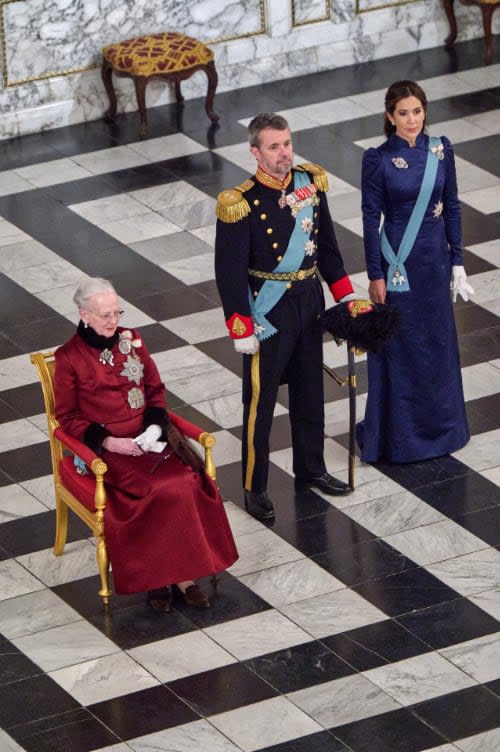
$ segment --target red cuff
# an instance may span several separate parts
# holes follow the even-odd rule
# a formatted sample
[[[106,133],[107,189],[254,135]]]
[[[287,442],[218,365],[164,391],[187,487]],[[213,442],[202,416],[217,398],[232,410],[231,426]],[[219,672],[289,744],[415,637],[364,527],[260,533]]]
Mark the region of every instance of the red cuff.
[[[253,322],[251,317],[242,315],[235,312],[226,322],[230,336],[234,339],[241,339],[252,335],[254,332]]]
[[[332,283],[329,288],[334,298],[335,302],[337,302],[346,295],[354,292],[350,279],[348,275]]]

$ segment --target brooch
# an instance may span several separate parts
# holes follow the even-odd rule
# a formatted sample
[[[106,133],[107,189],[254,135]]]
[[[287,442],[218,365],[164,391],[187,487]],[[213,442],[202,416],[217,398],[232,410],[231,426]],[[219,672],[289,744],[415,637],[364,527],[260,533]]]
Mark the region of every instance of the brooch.
[[[408,168],[408,164],[404,158],[400,157],[396,157],[392,159],[392,162],[395,167],[399,169],[406,169]]]
[[[114,366],[114,356],[111,350],[110,350],[106,348],[100,353],[99,358],[99,362],[103,365],[109,364],[110,366]]]
[[[406,281],[404,275],[402,275],[399,269],[396,269],[392,278],[392,283],[395,287],[397,285],[402,285]]]
[[[312,240],[308,240],[305,244],[304,248],[305,250],[305,255],[309,256],[313,255],[316,249],[316,245],[314,241]]]
[[[310,233],[313,227],[313,223],[312,219],[308,218],[304,218],[301,222],[301,229],[306,233]]]
[[[134,387],[129,390],[127,398],[129,404],[132,409],[138,409],[144,406],[145,402],[144,396],[142,391],[139,387]]]
[[[431,147],[430,151],[434,154],[436,155],[439,160],[443,160],[444,158],[444,145],[440,142],[437,146],[433,147]]]
[[[433,211],[433,214],[434,218],[439,218],[441,215],[443,211],[443,203],[440,201],[435,204]]]

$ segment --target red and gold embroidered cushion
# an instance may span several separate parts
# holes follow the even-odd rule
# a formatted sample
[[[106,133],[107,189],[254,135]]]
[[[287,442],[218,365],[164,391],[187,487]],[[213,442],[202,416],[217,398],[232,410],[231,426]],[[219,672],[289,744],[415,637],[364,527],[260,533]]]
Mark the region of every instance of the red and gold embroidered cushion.
[[[213,60],[213,52],[201,42],[189,36],[173,32],[166,32],[150,35],[145,35],[103,47],[103,56],[112,65],[114,70],[147,77],[157,74],[166,74],[188,69],[200,65],[204,65]]]

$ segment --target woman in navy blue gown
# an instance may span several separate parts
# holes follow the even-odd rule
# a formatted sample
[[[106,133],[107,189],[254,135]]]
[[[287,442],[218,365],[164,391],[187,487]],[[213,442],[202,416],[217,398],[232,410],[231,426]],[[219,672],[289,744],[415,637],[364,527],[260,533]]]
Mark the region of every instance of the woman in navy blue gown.
[[[385,346],[381,354],[368,355],[368,397],[364,421],[357,425],[357,437],[361,450],[361,459],[366,462],[388,461],[398,463],[409,463],[445,455],[461,448],[469,439],[452,302],[459,294],[466,300],[474,292],[466,280],[461,241],[461,217],[452,147],[447,138],[432,139],[425,133],[426,97],[421,88],[413,81],[399,81],[389,87],[385,100],[384,130],[388,138],[380,147],[367,149],[363,159],[362,178],[362,203],[364,238],[370,297],[374,302],[395,304],[399,312],[399,331]],[[383,251],[380,229],[382,215],[388,245],[397,253],[419,195],[427,162],[437,158],[434,182],[428,183],[427,196],[419,200],[423,216],[409,254],[399,265]]]

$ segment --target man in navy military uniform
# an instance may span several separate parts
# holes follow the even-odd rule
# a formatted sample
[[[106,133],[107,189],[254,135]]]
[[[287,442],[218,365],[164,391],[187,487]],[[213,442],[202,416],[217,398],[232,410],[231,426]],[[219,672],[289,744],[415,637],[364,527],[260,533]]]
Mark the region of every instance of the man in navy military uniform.
[[[246,508],[253,516],[264,519],[274,516],[274,508],[267,491],[270,431],[279,385],[288,382],[294,472],[297,485],[318,488],[327,494],[340,495],[350,492],[350,487],[327,473],[324,461],[324,408],[322,354],[322,334],[318,319],[325,306],[318,271],[329,287],[336,302],[356,297],[344,268],[325,194],[328,184],[325,169],[309,163],[293,167],[292,139],[287,121],[279,115],[265,113],[255,117],[248,126],[250,150],[257,161],[256,174],[235,188],[221,192],[218,197],[215,254],[216,280],[228,329],[236,350],[243,354],[243,427],[242,458]]]

